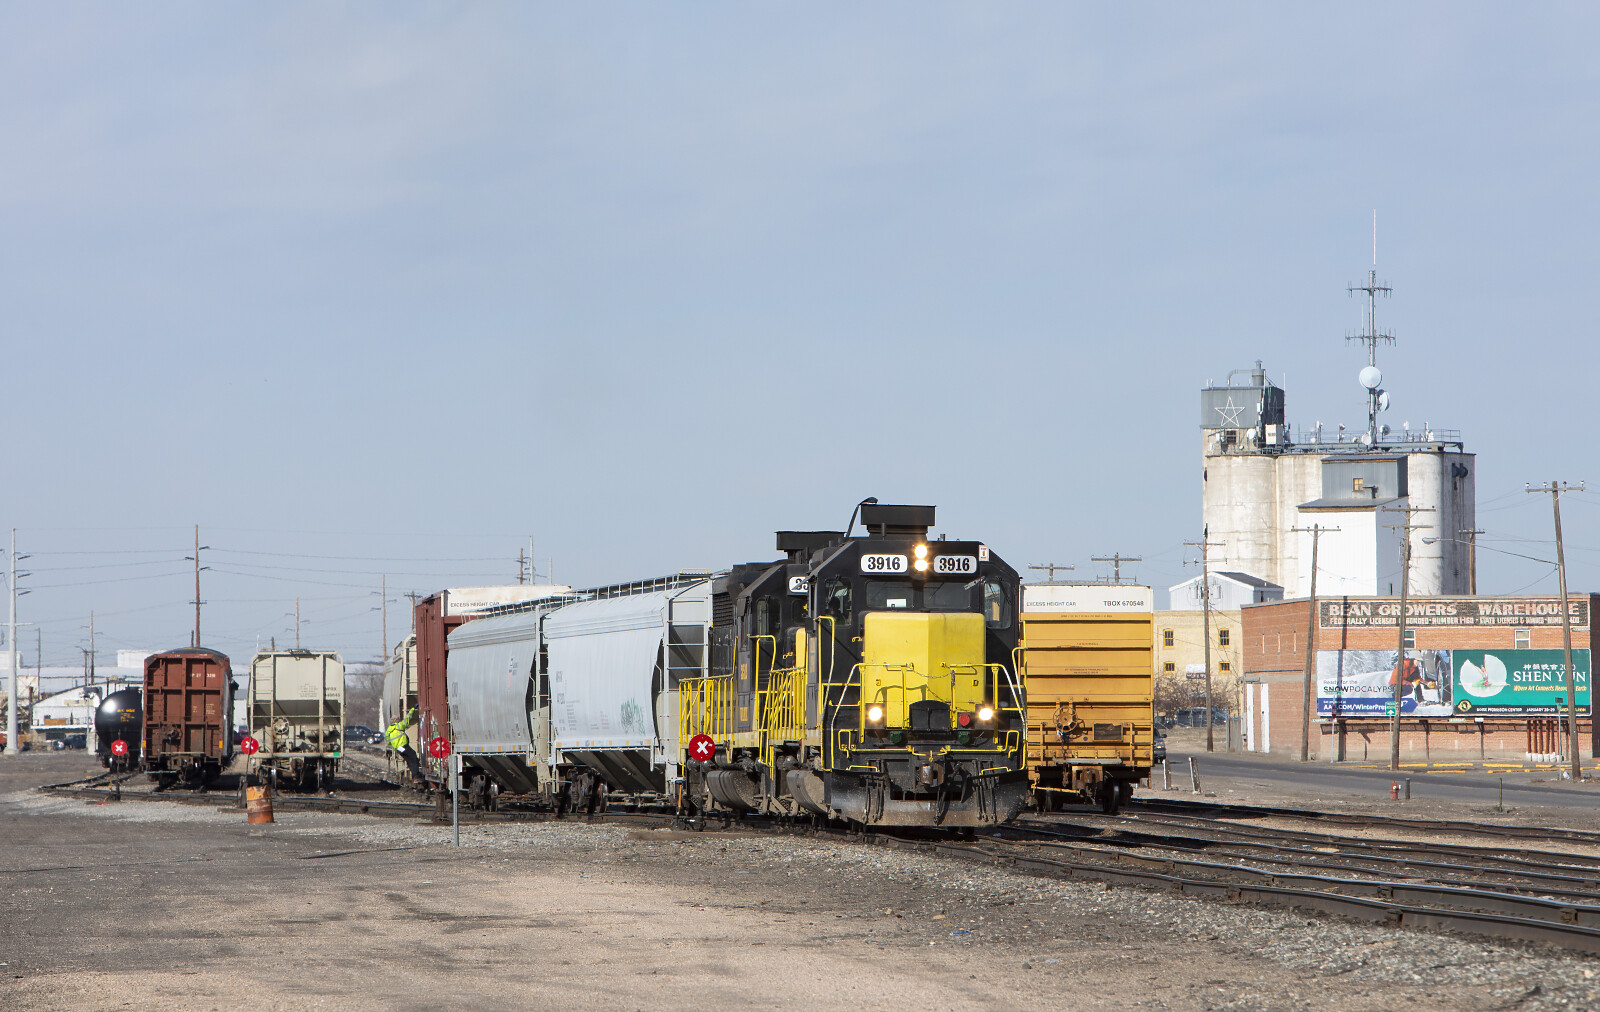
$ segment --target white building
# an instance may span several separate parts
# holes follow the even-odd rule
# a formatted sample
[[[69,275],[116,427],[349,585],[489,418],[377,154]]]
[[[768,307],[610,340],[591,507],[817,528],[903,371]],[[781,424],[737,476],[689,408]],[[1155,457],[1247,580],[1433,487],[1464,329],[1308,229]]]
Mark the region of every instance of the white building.
[[[1232,372],[1226,384],[1202,389],[1202,510],[1212,564],[1219,570],[1238,571],[1274,583],[1299,597],[1309,595],[1311,534],[1296,529],[1318,525],[1339,530],[1320,534],[1318,594],[1384,595],[1398,591],[1400,562],[1398,532],[1390,528],[1406,523],[1406,505],[1431,509],[1414,515],[1413,523],[1429,525],[1411,532],[1411,593],[1419,595],[1464,594],[1471,587],[1469,533],[1475,526],[1475,456],[1465,452],[1458,433],[1427,429],[1394,433],[1382,426],[1376,447],[1365,436],[1347,439],[1343,430],[1329,434],[1319,426],[1295,439],[1286,422],[1284,391],[1269,381],[1258,363],[1255,369]],[[1241,371],[1250,377],[1248,384],[1232,381]]]
[[[1284,588],[1263,579],[1239,572],[1210,572],[1208,581],[1211,593],[1211,609],[1216,610],[1237,611],[1245,605],[1283,600]],[[1190,579],[1169,587],[1169,611],[1203,610],[1204,605],[1201,589],[1202,576],[1197,575]]]

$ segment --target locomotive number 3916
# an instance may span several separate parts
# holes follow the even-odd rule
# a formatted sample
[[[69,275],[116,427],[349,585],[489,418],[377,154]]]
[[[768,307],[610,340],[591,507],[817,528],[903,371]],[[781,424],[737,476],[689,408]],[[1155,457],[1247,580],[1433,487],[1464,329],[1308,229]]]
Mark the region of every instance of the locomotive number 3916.
[[[882,573],[906,573],[908,568],[906,556],[895,554],[863,554],[860,559],[861,572],[877,574]]]
[[[933,560],[934,573],[955,575],[962,574],[972,574],[977,572],[977,559],[972,556],[939,556]]]

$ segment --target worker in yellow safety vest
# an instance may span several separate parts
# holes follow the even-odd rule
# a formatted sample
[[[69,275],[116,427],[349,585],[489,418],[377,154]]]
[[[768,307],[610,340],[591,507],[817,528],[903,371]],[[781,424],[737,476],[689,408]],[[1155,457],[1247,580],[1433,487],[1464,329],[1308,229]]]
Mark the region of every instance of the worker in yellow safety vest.
[[[420,780],[422,776],[418,754],[411,748],[406,728],[417,721],[417,709],[411,708],[403,718],[387,726],[385,733],[389,747],[404,759],[413,779]]]

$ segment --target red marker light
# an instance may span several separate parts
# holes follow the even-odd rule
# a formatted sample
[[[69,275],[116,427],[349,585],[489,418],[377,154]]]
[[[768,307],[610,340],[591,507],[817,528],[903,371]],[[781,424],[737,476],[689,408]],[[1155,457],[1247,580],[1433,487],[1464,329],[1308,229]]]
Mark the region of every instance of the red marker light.
[[[959,726],[963,728],[969,727],[972,722],[972,714],[967,712],[963,712],[958,715],[957,720]]]

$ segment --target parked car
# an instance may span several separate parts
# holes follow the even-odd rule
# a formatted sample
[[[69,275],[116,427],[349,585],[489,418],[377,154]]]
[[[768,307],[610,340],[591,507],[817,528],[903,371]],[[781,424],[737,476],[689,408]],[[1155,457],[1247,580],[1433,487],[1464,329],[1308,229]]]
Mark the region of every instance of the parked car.
[[[1166,762],[1168,757],[1166,736],[1164,732],[1158,728],[1155,732],[1153,742],[1153,761],[1157,763],[1162,763]]]
[[[344,740],[348,746],[357,746],[368,744],[381,738],[381,736],[371,728],[364,725],[346,725],[344,729]]]
[[[1204,707],[1179,709],[1175,716],[1176,726],[1185,727],[1204,727],[1206,723],[1206,711]],[[1223,709],[1212,707],[1212,725],[1225,725],[1228,719],[1228,714]]]

